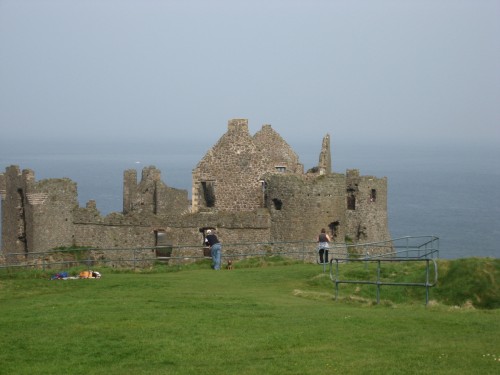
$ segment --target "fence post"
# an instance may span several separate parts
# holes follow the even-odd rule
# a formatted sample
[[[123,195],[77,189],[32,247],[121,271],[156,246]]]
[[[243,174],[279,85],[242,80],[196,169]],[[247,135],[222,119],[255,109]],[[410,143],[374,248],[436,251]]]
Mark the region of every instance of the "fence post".
[[[335,284],[336,289],[335,298],[336,302],[338,298],[338,271],[339,273],[338,266],[338,262],[339,262],[337,258],[336,260],[336,267]]]
[[[377,262],[377,304],[381,303],[380,302],[380,270],[381,262],[379,259]]]
[[[428,305],[429,297],[429,259],[426,259],[426,306]]]

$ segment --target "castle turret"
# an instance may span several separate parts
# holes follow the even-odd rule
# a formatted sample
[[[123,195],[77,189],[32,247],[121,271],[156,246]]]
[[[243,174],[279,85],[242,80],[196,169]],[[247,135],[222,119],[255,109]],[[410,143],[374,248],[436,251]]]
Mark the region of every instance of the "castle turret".
[[[33,170],[26,169],[21,172],[18,166],[11,166],[6,169],[4,180],[5,190],[2,207],[2,250],[7,253],[16,253],[26,254],[33,251],[43,251],[58,246],[71,246],[73,242],[73,225],[72,212],[78,205],[76,183],[67,178],[36,181]]]

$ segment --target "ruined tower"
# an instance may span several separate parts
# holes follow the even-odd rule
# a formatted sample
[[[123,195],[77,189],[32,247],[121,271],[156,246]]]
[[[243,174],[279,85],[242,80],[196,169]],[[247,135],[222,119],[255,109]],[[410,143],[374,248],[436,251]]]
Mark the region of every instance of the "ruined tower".
[[[12,253],[25,253],[39,249],[45,249],[60,246],[71,246],[73,242],[73,229],[72,210],[78,206],[76,184],[68,179],[47,179],[36,182],[34,172],[28,169],[21,172],[17,166],[11,166],[6,169],[6,173],[1,178],[3,187],[2,200],[2,250]]]

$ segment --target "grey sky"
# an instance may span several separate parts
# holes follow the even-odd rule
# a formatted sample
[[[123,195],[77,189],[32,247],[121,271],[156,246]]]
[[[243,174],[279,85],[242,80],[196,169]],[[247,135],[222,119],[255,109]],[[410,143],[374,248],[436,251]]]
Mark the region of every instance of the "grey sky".
[[[404,139],[487,142],[500,142],[500,1],[476,0],[465,1],[345,0],[166,0],[162,1],[142,0],[0,0],[0,146],[19,138],[36,141],[53,139],[91,142],[98,139],[113,140],[175,139],[184,142],[200,140],[207,149],[225,132],[229,118],[248,118],[252,135],[264,124],[271,124],[287,141],[320,144],[322,136],[328,132],[335,142],[365,142],[389,137],[394,140]]]

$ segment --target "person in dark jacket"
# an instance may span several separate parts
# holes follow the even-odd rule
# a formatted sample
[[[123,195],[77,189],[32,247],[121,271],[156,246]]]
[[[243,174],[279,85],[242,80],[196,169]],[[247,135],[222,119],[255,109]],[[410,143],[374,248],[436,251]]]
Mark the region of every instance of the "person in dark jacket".
[[[212,260],[212,268],[215,270],[220,270],[221,262],[221,249],[222,247],[220,242],[217,237],[211,229],[207,229],[206,234],[205,243],[210,247]]]

